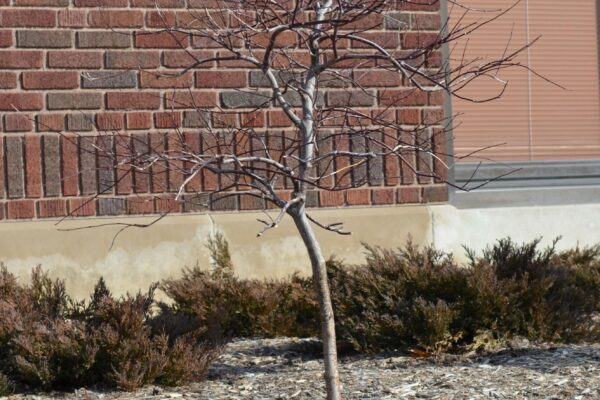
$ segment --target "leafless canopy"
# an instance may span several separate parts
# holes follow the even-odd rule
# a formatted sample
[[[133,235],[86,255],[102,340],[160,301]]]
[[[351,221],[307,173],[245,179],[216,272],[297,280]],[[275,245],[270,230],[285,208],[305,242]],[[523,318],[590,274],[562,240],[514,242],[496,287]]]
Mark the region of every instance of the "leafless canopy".
[[[466,99],[460,92],[477,79],[496,79],[499,84],[498,92],[485,99],[468,99],[472,101],[489,101],[501,96],[507,84],[498,78],[498,70],[512,66],[521,66],[515,58],[522,49],[490,62],[452,56],[452,65],[440,55],[442,48],[501,16],[497,14],[476,24],[447,26],[447,21],[438,33],[427,32],[417,36],[418,45],[409,50],[387,49],[385,39],[371,32],[384,23],[402,23],[394,20],[397,11],[414,2],[406,0],[212,0],[206,9],[190,10],[187,18],[172,25],[165,11],[158,9],[166,30],[176,41],[184,34],[218,51],[203,59],[197,52],[186,50],[192,62],[175,75],[182,75],[209,63],[229,64],[254,70],[255,88],[239,89],[240,98],[252,107],[206,108],[195,105],[193,94],[189,96],[202,126],[199,130],[200,138],[195,140],[189,132],[175,127],[168,135],[168,148],[156,148],[132,136],[114,132],[103,132],[95,147],[108,167],[117,168],[117,182],[130,174],[137,176],[168,171],[177,186],[164,189],[177,192],[177,200],[205,204],[240,194],[253,197],[267,208],[275,208],[281,211],[278,217],[263,221],[266,230],[277,225],[285,215],[305,205],[312,190],[342,191],[382,180],[386,169],[386,179],[402,180],[405,173],[446,183],[448,167],[454,160],[446,151],[448,121],[442,117],[415,125],[405,125],[395,112],[405,105],[426,104],[433,99],[441,104],[444,93]],[[398,90],[376,93],[364,83],[375,74],[397,75],[400,83]],[[287,128],[264,128],[257,111],[264,108],[275,109],[287,123]],[[201,181],[214,183],[210,194],[190,195],[199,191]],[[325,225],[308,218],[323,228],[340,233],[346,233],[339,224]],[[376,96],[381,96],[378,108],[366,107]],[[181,100],[173,92],[171,106],[176,108]],[[325,93],[332,90],[336,93],[325,102]]]

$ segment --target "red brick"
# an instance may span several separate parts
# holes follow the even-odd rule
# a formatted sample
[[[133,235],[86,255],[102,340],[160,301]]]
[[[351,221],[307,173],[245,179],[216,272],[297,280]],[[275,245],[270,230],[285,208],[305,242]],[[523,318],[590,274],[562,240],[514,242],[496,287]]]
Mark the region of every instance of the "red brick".
[[[372,204],[376,205],[380,205],[395,204],[395,190],[390,188],[389,189],[372,189]]]
[[[157,213],[168,213],[177,212],[181,211],[181,204],[175,200],[175,196],[160,196],[155,198],[155,208]]]
[[[181,126],[181,112],[162,112],[154,114],[155,120],[155,127],[159,129],[176,128]]]
[[[421,187],[415,186],[407,186],[405,187],[400,187],[397,191],[397,202],[401,204],[416,203],[421,203]]]
[[[192,51],[188,53],[187,51],[164,51],[163,56],[163,63],[166,68],[184,68],[189,67],[195,64],[199,61],[215,57],[216,53],[209,51]],[[202,63],[195,66],[195,68],[211,68],[214,64],[213,60],[209,62]]]
[[[373,71],[354,71],[354,79],[357,83],[363,87],[383,87],[387,86],[396,87],[401,85],[402,81],[402,77],[400,73],[394,71],[378,70]]]
[[[394,49],[398,48],[400,44],[399,35],[397,32],[363,32],[356,35],[358,36],[376,43],[380,46],[387,49]],[[366,48],[368,49],[372,47],[365,43],[358,40],[352,40],[350,45],[354,48]]]
[[[427,95],[429,95],[428,104],[432,106],[440,106],[444,104],[444,93],[440,91],[436,92],[431,92]]]
[[[265,49],[271,45],[272,33],[267,33],[260,32],[250,36],[249,41],[249,46],[254,49],[261,48]],[[295,32],[289,31],[285,31],[277,36],[273,45],[275,48],[294,47],[297,42],[297,36]]]
[[[67,201],[63,199],[50,199],[48,200],[40,200],[37,202],[38,210],[38,218],[52,218],[63,217],[67,215]]]
[[[0,30],[0,47],[9,47],[13,45],[13,40],[12,31],[8,30]]]
[[[370,204],[370,191],[367,189],[351,189],[346,192],[346,198],[347,204],[351,206],[356,205],[366,205]]]
[[[150,28],[171,28],[176,26],[176,15],[174,12],[161,10],[159,11],[146,11],[146,26]]]
[[[424,92],[417,89],[399,89],[397,90],[384,90],[379,92],[380,105],[387,106],[410,106],[427,105],[427,93]]]
[[[7,202],[7,219],[33,219],[35,216],[35,205],[33,200],[14,200]]]
[[[154,163],[151,169],[151,191],[155,193],[159,193],[167,191],[167,173],[166,166],[164,161],[161,161]],[[165,135],[161,134],[150,134],[150,147],[152,152],[159,154],[163,153],[165,150]]]
[[[4,116],[4,130],[7,132],[28,132],[33,130],[33,125],[32,116],[19,113],[17,114],[8,114]]]
[[[385,156],[383,160],[384,166],[383,174],[384,182],[386,186],[397,186],[400,182],[400,160],[398,154],[391,154]],[[384,136],[383,138],[385,145],[389,148],[394,148],[398,143],[398,132],[394,129],[386,129],[384,132]]]
[[[128,4],[128,0],[74,0],[74,5],[77,7],[127,7]]]
[[[285,112],[278,110],[268,111],[269,127],[287,127],[292,126],[292,122],[289,118]]]
[[[195,73],[196,85],[197,88],[242,88],[247,86],[247,73],[243,71],[198,71]]]
[[[140,169],[138,168],[133,170],[133,189],[135,193],[147,193],[149,189],[150,168]],[[136,155],[142,156],[148,154],[149,148],[148,135],[145,133],[133,133],[131,137],[133,149]],[[139,161],[135,164],[142,165],[143,161]]]
[[[242,113],[240,116],[241,122],[241,127],[263,127],[265,124],[265,113],[262,111],[257,111],[253,112],[247,113]]]
[[[103,10],[91,10],[88,15],[89,24],[93,27],[110,28],[127,28],[142,27],[144,23],[143,12],[135,10],[121,10],[117,11]]]
[[[319,195],[320,201],[320,207],[343,206],[344,204],[344,191],[329,191],[323,190],[325,191],[320,191]]]
[[[21,50],[17,51],[7,50],[0,50],[0,69],[33,69],[42,68],[43,60],[43,51],[27,51]]]
[[[126,114],[127,124],[126,122],[127,129],[138,130],[151,128],[152,122],[152,114],[143,112],[134,112]]]
[[[50,68],[85,69],[98,69],[102,67],[103,61],[103,53],[99,51],[86,51],[79,50],[75,51],[48,51],[48,65]]]
[[[62,165],[62,187],[64,196],[76,196],[78,192],[78,138],[76,135],[66,135],[62,137],[62,159],[61,157]]]
[[[52,7],[67,7],[69,4],[69,0],[14,0],[13,3],[14,6],[30,6],[41,7],[45,6]]]
[[[207,192],[213,191],[217,189],[219,185],[219,176],[211,171],[204,169],[202,172],[202,190]],[[206,135],[201,138],[202,142],[201,144],[203,153],[208,154],[213,154],[217,152],[216,143],[214,138],[210,135]]]
[[[154,213],[154,197],[150,196],[137,196],[128,198],[128,213],[133,215],[138,214],[150,214]]]
[[[0,11],[0,25],[4,27],[52,27],[56,26],[56,11],[45,9],[5,9]]]
[[[17,87],[17,77],[16,73],[10,72],[0,72],[0,89],[13,89]]]
[[[200,154],[200,137],[201,133],[197,131],[193,132],[184,132],[184,138],[187,151],[193,154]],[[188,182],[185,188],[187,192],[197,192],[201,190],[201,174],[198,173]],[[187,171],[191,170],[194,164],[193,162],[185,162],[184,167]]]
[[[137,32],[135,36],[135,47],[142,48],[186,48],[189,44],[189,37],[186,33],[180,32],[170,32],[162,31],[160,32]]]
[[[416,125],[421,124],[421,110],[414,108],[404,108],[399,110],[398,109],[397,117],[397,121],[399,124]]]
[[[164,105],[168,108],[195,108],[212,107],[217,104],[217,96],[216,92],[200,91],[202,92],[168,92],[165,97],[166,104]]]
[[[423,123],[429,126],[434,125],[440,125],[444,124],[445,120],[444,110],[441,108],[434,108],[430,109],[423,109],[422,113],[423,113]]]
[[[247,194],[241,194],[239,199],[240,205],[240,210],[265,210],[265,201],[261,198],[253,195]]]
[[[87,24],[87,12],[83,10],[74,10],[67,9],[58,11],[58,27],[85,27]]]
[[[212,115],[212,122],[214,127],[219,128],[225,128],[238,127],[238,113],[214,112]]]
[[[124,128],[124,113],[102,113],[96,115],[96,125],[99,130],[109,130],[107,131],[115,130],[119,130]]]
[[[68,200],[69,210],[70,215],[75,216],[92,216],[96,214],[96,204],[93,197],[87,198],[74,198]]]
[[[106,96],[107,109],[159,109],[161,100],[160,93],[156,92],[109,92]]]
[[[160,8],[181,8],[185,7],[185,0],[131,0],[131,7],[153,8],[157,6]]]
[[[131,155],[131,138],[129,135],[121,134],[115,137],[116,141],[115,145],[118,165],[116,170],[117,178],[116,190],[117,194],[128,194],[132,192],[132,177],[133,171],[130,163],[125,162],[127,157]]]
[[[169,73],[169,74],[141,71],[140,76],[141,79],[140,84],[142,88],[190,88],[192,85],[192,73],[189,72],[182,75]]]
[[[346,30],[374,29],[380,27],[383,23],[383,15],[381,14],[372,13],[362,18],[359,18],[351,22],[344,25],[341,25],[341,29]]]
[[[405,1],[397,2],[396,5],[396,9],[406,11],[438,11],[440,8],[440,0],[412,0],[409,2]]]
[[[42,194],[42,178],[41,155],[41,142],[40,137],[36,135],[34,136],[29,135],[25,137],[25,179],[26,185],[25,189],[27,198],[28,197],[40,198]]]
[[[79,87],[79,73],[74,71],[33,71],[31,72],[24,72],[22,75],[22,84],[24,89],[73,89]]]
[[[38,132],[62,132],[65,128],[65,116],[62,114],[42,114],[37,116],[36,121],[36,128]]]
[[[169,153],[174,159],[168,162],[168,178],[169,190],[175,192],[179,191],[183,183],[185,178],[182,172],[183,166],[183,161],[176,159],[177,155],[180,155],[183,148],[182,137],[179,132],[170,132],[167,136],[167,148]]]
[[[429,32],[410,32],[402,34],[402,45],[403,49],[424,49],[437,44],[440,39],[437,33]]]

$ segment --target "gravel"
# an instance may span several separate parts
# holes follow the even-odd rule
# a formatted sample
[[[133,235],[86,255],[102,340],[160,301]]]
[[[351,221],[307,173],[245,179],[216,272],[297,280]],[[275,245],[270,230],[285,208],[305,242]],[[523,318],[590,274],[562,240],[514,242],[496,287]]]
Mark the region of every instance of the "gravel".
[[[340,369],[345,399],[596,399],[600,398],[600,344],[561,346],[520,341],[519,345],[484,355],[473,354],[458,356],[444,355],[426,358],[416,358],[397,353],[371,356],[356,356],[342,357]],[[238,340],[228,344],[225,352],[212,366],[206,381],[177,388],[146,387],[134,393],[104,392],[82,389],[70,393],[26,394],[11,396],[14,400],[81,399],[91,400],[136,399],[170,399],[185,398],[213,400],[260,399],[320,399],[325,395],[322,377],[322,361],[318,356],[320,344],[315,339],[270,339]]]

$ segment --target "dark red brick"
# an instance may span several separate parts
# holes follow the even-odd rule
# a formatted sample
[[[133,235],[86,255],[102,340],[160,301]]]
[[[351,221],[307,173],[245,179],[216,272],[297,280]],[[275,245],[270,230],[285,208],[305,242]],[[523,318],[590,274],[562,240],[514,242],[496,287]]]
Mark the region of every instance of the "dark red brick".
[[[159,92],[109,92],[106,96],[108,109],[121,109],[125,110],[130,109],[159,109],[161,101],[161,96]]]
[[[79,87],[79,73],[74,71],[33,71],[31,72],[24,72],[22,75],[22,85],[24,89],[73,89]]]
[[[70,215],[75,216],[92,216],[96,214],[96,203],[94,198],[90,197],[86,198],[73,198],[68,200],[69,211]]]
[[[7,219],[33,219],[35,216],[35,205],[33,200],[15,200],[7,202]]]
[[[37,202],[38,210],[38,217],[43,218],[52,218],[63,217],[67,215],[67,201],[64,199],[51,199],[49,200],[40,200]]]
[[[383,189],[372,189],[372,205],[386,205],[395,203],[395,190],[391,188],[387,188]]]
[[[79,179],[78,168],[78,136],[74,135],[66,135],[62,137],[62,144],[61,148],[62,154],[61,162],[62,166],[62,192],[64,196],[76,196],[78,193],[78,183]]]
[[[189,44],[189,37],[187,33],[174,31],[175,32],[158,31],[160,32],[141,32],[136,32],[135,39],[135,47],[140,48],[186,48]]]
[[[41,110],[43,107],[43,93],[3,93],[0,97],[0,111],[18,111]]]

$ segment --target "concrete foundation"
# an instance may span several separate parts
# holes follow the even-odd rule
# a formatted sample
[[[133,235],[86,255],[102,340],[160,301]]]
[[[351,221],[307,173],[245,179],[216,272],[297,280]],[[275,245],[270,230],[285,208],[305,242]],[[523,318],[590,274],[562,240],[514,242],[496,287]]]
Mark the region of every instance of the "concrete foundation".
[[[147,288],[150,283],[180,274],[182,268],[197,265],[208,268],[209,258],[205,245],[207,236],[214,231],[221,231],[229,241],[237,271],[241,276],[259,278],[283,277],[297,271],[303,274],[310,273],[306,252],[291,220],[287,217],[279,228],[268,231],[262,238],[255,237],[262,227],[256,218],[264,218],[264,214],[254,213],[169,216],[147,228],[129,228],[115,238],[115,234],[122,227],[111,223],[148,223],[153,218],[83,219],[64,221],[57,225],[57,221],[9,222],[0,224],[0,260],[22,279],[27,280],[33,267],[40,264],[54,277],[65,279],[69,292],[77,298],[87,297],[98,278],[103,275],[114,293],[121,294]],[[354,233],[350,237],[319,230],[318,237],[327,256],[333,255],[350,263],[359,263],[364,260],[362,241],[388,248],[401,246],[410,235],[417,244],[432,244],[441,249],[454,252],[458,260],[464,259],[463,243],[477,251],[501,237],[510,236],[519,242],[541,237],[547,242],[562,235],[561,247],[600,243],[600,204],[571,206],[517,207],[458,209],[450,205],[324,209],[312,211],[312,215],[325,223],[344,222],[347,229]]]

